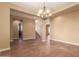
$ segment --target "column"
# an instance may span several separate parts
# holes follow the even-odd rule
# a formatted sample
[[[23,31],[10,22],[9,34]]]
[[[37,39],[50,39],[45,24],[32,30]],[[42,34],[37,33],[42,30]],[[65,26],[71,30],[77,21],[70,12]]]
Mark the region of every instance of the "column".
[[[42,41],[45,42],[46,40],[46,24],[45,20],[42,19]]]

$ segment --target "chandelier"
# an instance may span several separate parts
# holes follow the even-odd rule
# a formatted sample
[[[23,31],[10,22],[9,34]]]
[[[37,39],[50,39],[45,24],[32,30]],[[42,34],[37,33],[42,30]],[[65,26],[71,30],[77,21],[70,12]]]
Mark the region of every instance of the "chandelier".
[[[51,14],[49,9],[46,8],[45,3],[44,1],[44,5],[43,8],[39,10],[37,16],[41,17],[44,21],[45,20],[49,18],[52,14]]]

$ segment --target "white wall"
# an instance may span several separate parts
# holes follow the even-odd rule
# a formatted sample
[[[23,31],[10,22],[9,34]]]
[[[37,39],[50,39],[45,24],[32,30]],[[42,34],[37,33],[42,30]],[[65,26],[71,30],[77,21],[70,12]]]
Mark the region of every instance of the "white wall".
[[[37,18],[35,21],[35,30],[41,37],[42,35],[42,22],[40,18]]]

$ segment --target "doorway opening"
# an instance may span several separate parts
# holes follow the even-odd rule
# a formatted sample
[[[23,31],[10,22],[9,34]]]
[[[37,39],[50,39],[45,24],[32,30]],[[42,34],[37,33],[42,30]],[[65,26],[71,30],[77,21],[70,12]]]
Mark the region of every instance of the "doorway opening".
[[[22,41],[23,37],[23,20],[18,20],[20,19],[16,20],[13,20],[12,25],[12,29],[11,27],[12,31],[12,35],[13,39],[12,37],[13,41],[15,38],[16,40],[19,39],[17,40],[21,39]],[[15,16],[14,15],[14,17],[15,17]]]
[[[18,29],[18,34],[19,32],[18,36],[19,34],[19,39],[23,39],[23,20],[19,20]]]

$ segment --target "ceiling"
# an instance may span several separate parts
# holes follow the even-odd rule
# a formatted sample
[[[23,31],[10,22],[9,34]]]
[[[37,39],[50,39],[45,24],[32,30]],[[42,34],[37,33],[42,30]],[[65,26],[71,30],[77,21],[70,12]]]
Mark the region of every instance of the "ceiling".
[[[15,5],[23,7],[28,11],[33,13],[36,14],[38,13],[39,9],[42,9],[44,4],[43,5],[44,2],[10,2],[11,4],[15,4]],[[65,7],[63,6],[73,3],[71,2],[45,2],[46,7],[48,9],[52,12],[61,7]]]
[[[14,19],[15,21],[16,19],[20,20],[24,18],[30,19],[34,19],[34,15],[29,15],[31,14],[21,12],[13,9],[10,10],[10,14]]]

